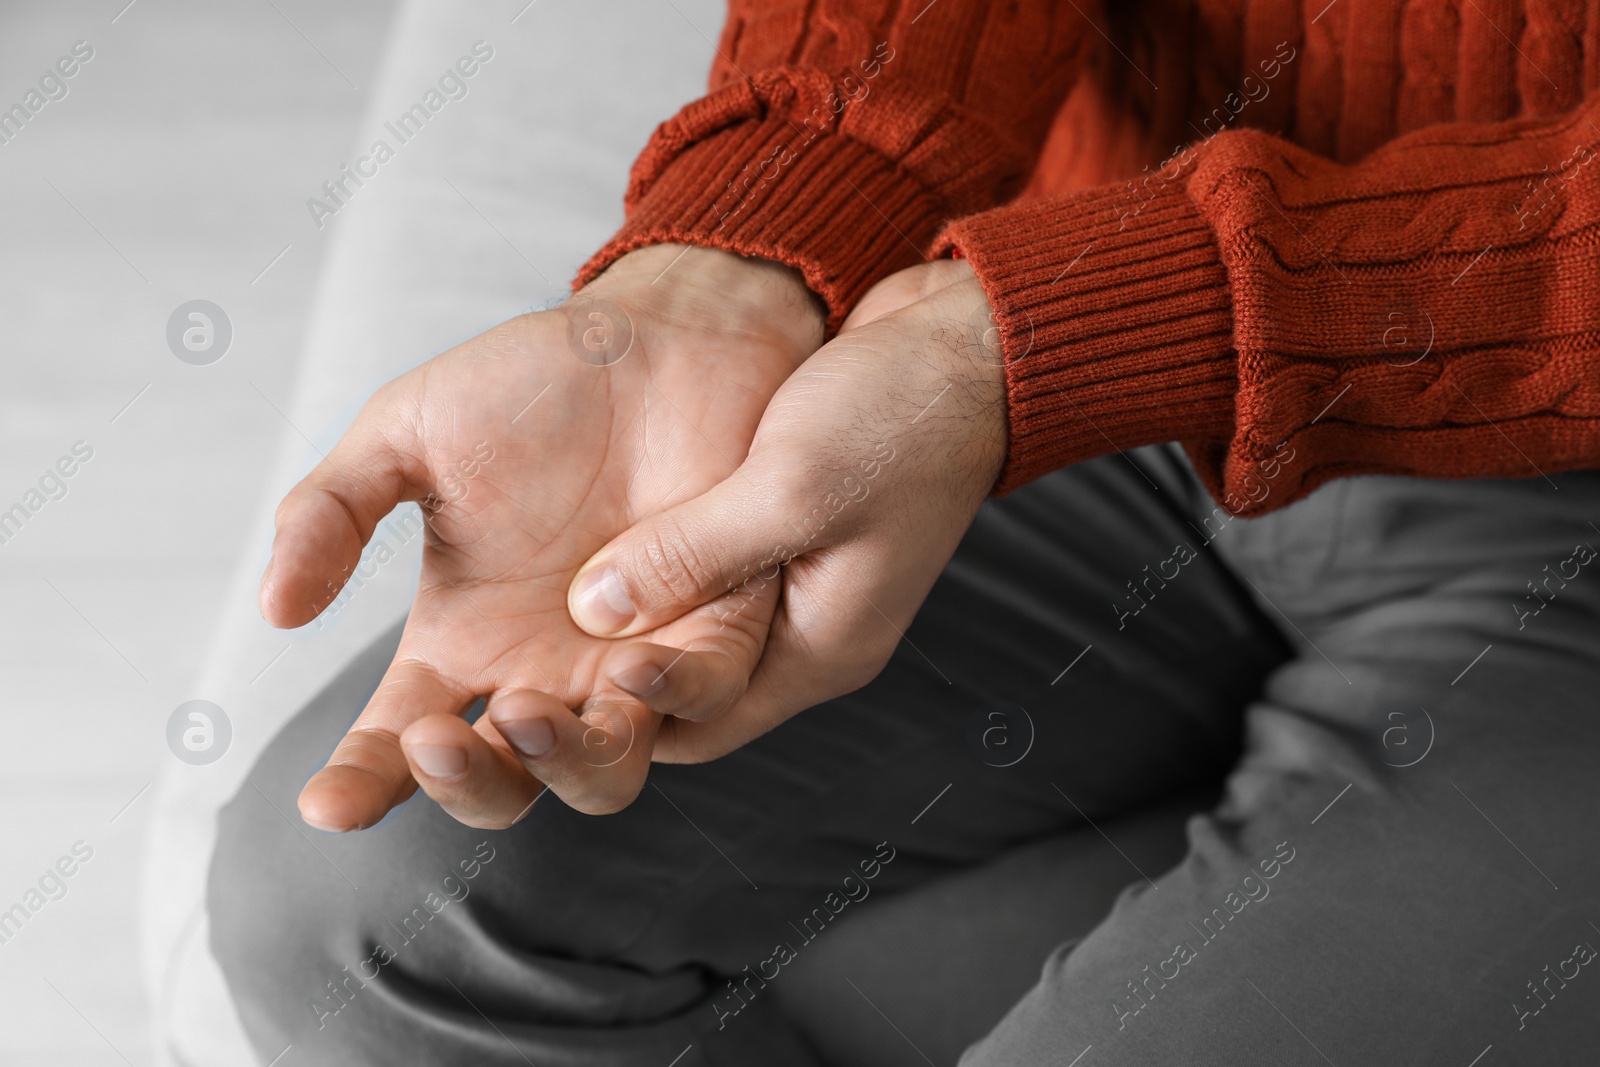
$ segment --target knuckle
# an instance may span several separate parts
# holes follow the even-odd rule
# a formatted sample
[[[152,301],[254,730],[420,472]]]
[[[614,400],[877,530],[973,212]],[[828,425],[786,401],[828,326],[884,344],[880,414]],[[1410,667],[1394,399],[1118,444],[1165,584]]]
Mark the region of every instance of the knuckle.
[[[555,754],[533,759],[518,752],[518,758],[522,765],[533,777],[566,800],[566,794],[580,782],[582,765],[569,754],[562,753],[562,746],[558,746]]]
[[[670,717],[663,725],[652,756],[654,762],[676,764],[699,764],[718,759],[739,748],[746,741],[739,728],[731,721],[715,724],[704,724]]]
[[[661,601],[689,605],[698,604],[700,592],[714,580],[715,572],[708,557],[692,543],[681,528],[674,523],[655,527],[635,546],[631,555],[635,577],[646,586],[641,591],[647,601]]]
[[[848,655],[842,670],[837,675],[839,684],[844,687],[843,692],[852,692],[868,685],[881,673],[891,660],[899,643],[897,638],[867,640],[852,654]]]
[[[585,790],[582,795],[567,802],[583,814],[599,816],[615,814],[630,806],[637,798],[643,787],[643,781],[633,782],[610,781]]]
[[[485,829],[500,830],[509,829],[517,823],[521,815],[521,811],[497,811],[486,821],[490,824],[480,827]]]
[[[809,471],[802,469],[787,469],[770,474],[762,488],[771,508],[779,515],[788,518],[814,505],[816,494],[812,484],[815,477]]]
[[[678,713],[680,717],[696,721],[706,721],[720,718],[732,710],[747,691],[749,673],[759,652],[748,647],[749,642],[730,635],[709,639],[695,650],[703,659],[706,669],[706,682],[698,699]]]
[[[602,816],[615,814],[627,807],[626,803],[620,803],[609,797],[603,796],[585,796],[571,806],[583,814],[594,816]]]
[[[475,812],[456,814],[454,817],[465,825],[478,829],[491,830],[502,830],[510,828],[516,821],[516,815],[499,812]]]
[[[292,489],[278,502],[273,515],[273,524],[275,533],[284,528],[298,503],[299,488]]]

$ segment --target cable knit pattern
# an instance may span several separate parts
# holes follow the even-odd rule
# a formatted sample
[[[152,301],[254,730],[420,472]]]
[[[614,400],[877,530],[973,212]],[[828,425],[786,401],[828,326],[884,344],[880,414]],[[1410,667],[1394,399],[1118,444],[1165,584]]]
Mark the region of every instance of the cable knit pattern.
[[[1093,455],[1160,441],[1182,440],[1211,492],[1230,512],[1255,515],[1291,502],[1333,477],[1364,473],[1530,477],[1600,464],[1600,2],[1596,0],[1143,0],[1109,10],[1087,3],[755,3],[734,3],[711,96],[663,126],[635,169],[628,225],[585,271],[587,278],[622,250],[655,240],[697,240],[799,266],[839,319],[864,288],[921,251],[967,256],[991,298],[1006,354],[1011,446],[999,491]],[[895,51],[877,81],[728,213],[714,198],[842,82],[841,72],[882,41]]]
[[[1205,147],[1187,189],[1218,235],[1233,297],[1233,349],[1239,366],[1234,432],[1225,444],[1192,450],[1213,493],[1246,515],[1291,502],[1328,479],[1357,470],[1442,477],[1535,476],[1600,461],[1600,168],[1582,161],[1600,158],[1600,101],[1560,122],[1438,127],[1393,142],[1356,166],[1343,167],[1256,132],[1227,134]],[[1253,502],[1246,482],[1285,441],[1301,459],[1285,465],[1268,499]],[[1532,203],[1518,210],[1531,178],[1541,183]],[[1567,175],[1544,187],[1545,169]]]
[[[940,244],[968,254],[991,296],[1007,354],[1012,440],[1002,490],[1089,454],[1173,439],[1183,440],[1213,495],[1238,514],[1257,514],[1295,500],[1331,477],[1364,471],[1450,477],[1524,476],[1595,464],[1600,455],[1600,158],[1600,101],[1558,121],[1439,126],[1392,142],[1359,164],[1343,166],[1256,131],[1225,132],[1176,162],[1149,198],[1094,191],[1003,208],[952,224]],[[1275,466],[1270,492],[1260,489],[1263,464]]]

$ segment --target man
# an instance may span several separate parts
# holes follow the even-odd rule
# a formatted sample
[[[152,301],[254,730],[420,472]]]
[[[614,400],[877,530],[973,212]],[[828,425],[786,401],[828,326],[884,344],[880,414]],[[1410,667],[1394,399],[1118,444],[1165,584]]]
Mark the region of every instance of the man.
[[[946,0],[918,11],[858,3],[733,5],[710,95],[662,126],[634,170],[628,225],[590,264],[567,307],[507,323],[384,387],[330,457],[284,501],[261,599],[269,622],[300,626],[328,604],[378,521],[403,499],[423,502],[430,534],[416,607],[373,699],[299,798],[303,817],[325,831],[367,830],[420,787],[460,824],[500,830],[471,890],[398,911],[338,908],[284,946],[251,931],[264,908],[299,909],[311,882],[263,878],[254,814],[235,806],[213,878],[214,939],[259,1051],[270,1055],[312,1025],[347,1058],[567,1062],[821,1063],[781,1003],[784,969],[845,907],[840,873],[891,896],[1226,778],[1223,798],[1189,826],[1186,856],[1170,871],[1130,869],[1115,909],[1051,955],[1039,982],[966,1057],[972,1064],[1440,1061],[1500,1054],[1568,1062],[1600,1032],[1581,979],[1599,941],[1600,864],[1572,840],[1600,809],[1584,698],[1595,682],[1594,501],[1596,453],[1596,177],[1600,28],[1573,3],[1520,8],[1143,4],[1118,12]],[[411,805],[337,854],[371,881],[466,860],[444,813]],[[283,787],[324,747],[327,721],[301,716],[257,768],[258,787]],[[1021,724],[1032,732],[1024,755],[995,761],[973,712]],[[310,964],[333,964],[318,1001],[293,984]]]

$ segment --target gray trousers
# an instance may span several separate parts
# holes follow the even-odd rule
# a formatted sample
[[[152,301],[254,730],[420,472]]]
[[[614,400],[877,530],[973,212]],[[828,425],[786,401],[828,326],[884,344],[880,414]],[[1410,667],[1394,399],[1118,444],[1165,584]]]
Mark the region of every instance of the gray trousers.
[[[494,833],[459,826],[420,796],[365,833],[331,837],[292,822],[295,795],[360,709],[393,649],[394,634],[372,648],[280,734],[222,815],[209,889],[213,945],[261,1062],[518,1065],[1027,1065],[1482,1064],[1592,1062],[1600,1035],[1599,896],[1600,574],[1587,566],[1600,542],[1600,473],[1489,482],[1347,478],[1260,520],[1231,519],[1213,507],[1175,447],[1081,463],[986,506],[883,674],[865,689],[804,713],[740,751],[705,766],[656,766],[641,800],[617,816],[587,817],[544,798],[517,827]]]

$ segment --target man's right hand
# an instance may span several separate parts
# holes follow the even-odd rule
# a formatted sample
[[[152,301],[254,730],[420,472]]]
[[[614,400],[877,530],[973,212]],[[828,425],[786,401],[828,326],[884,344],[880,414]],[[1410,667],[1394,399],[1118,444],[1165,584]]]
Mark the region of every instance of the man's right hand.
[[[691,675],[668,669],[646,703],[666,715],[654,754],[660,761],[697,762],[721,757],[805,709],[864,685],[883,668],[1000,474],[1007,452],[1006,382],[1000,340],[984,288],[966,261],[937,260],[889,276],[862,297],[839,332],[784,383],[769,403],[746,460],[736,473],[700,497],[639,523],[588,561],[573,588],[572,616],[590,634],[620,637],[643,633],[715,604],[728,606],[730,623],[756,614],[766,641],[756,672],[736,706],[707,706]],[[603,580],[625,588],[629,612],[600,612],[583,593]],[[769,627],[763,597],[782,585],[781,608]],[[748,598],[743,605],[728,601],[730,589]]]
[[[486,828],[508,825],[524,814],[546,784],[580,811],[614,811],[631,801],[643,784],[660,718],[639,699],[661,684],[655,666],[670,647],[674,688],[694,690],[698,707],[725,709],[738,701],[756,664],[777,591],[734,613],[712,605],[627,643],[596,639],[576,628],[567,611],[568,586],[581,564],[607,541],[639,521],[701,494],[739,468],[770,396],[822,340],[823,314],[796,271],[714,250],[658,245],[626,255],[563,307],[514,319],[426,363],[380,389],[333,451],[283,500],[260,598],[263,616],[275,626],[302,626],[330,603],[356,564],[377,523],[402,500],[423,502],[427,528],[420,586],[393,662],[370,702],[299,800],[306,821],[328,830],[364,829],[421,786],[461,821]],[[627,609],[613,588],[585,592],[595,611]],[[486,715],[473,727],[460,717],[479,695],[489,698]]]

